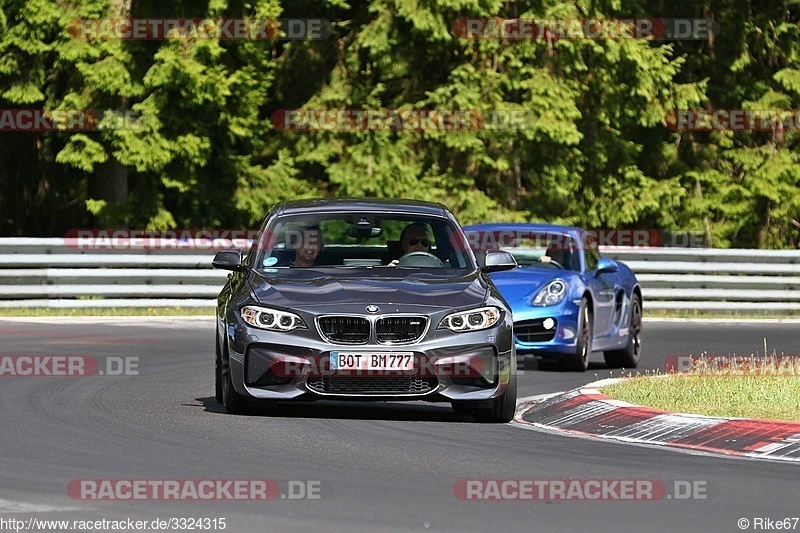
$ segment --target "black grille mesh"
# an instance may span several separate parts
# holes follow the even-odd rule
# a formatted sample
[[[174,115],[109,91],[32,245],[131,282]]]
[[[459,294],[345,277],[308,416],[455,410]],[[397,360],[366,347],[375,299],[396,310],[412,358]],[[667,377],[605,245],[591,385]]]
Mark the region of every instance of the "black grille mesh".
[[[538,318],[514,323],[514,333],[519,341],[528,343],[537,342],[546,342],[553,339],[557,330],[557,322],[553,318],[554,326],[548,330],[544,328],[543,323],[546,318]]]
[[[352,393],[379,394],[383,393],[402,394],[423,394],[434,390],[438,384],[437,377],[397,376],[378,377],[370,376],[325,376],[323,377],[309,377],[307,381],[308,387],[314,391],[334,394],[339,393],[345,394]]]
[[[322,335],[331,341],[351,344],[364,343],[368,341],[370,336],[370,325],[368,320],[362,317],[331,316],[319,318],[319,323]]]
[[[420,338],[426,329],[427,318],[422,316],[403,316],[399,317],[387,317],[378,319],[376,323],[376,334],[378,342],[387,343],[412,342]]]

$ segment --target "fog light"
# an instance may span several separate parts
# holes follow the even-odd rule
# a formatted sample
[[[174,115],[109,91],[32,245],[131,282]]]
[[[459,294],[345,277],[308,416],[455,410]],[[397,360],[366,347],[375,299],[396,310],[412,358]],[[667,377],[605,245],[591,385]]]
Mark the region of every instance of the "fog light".
[[[542,325],[544,329],[548,330],[552,329],[555,325],[555,321],[551,318],[548,318],[543,321]]]
[[[565,327],[560,330],[560,337],[565,340],[570,340],[574,338],[575,338],[575,331],[568,327]]]

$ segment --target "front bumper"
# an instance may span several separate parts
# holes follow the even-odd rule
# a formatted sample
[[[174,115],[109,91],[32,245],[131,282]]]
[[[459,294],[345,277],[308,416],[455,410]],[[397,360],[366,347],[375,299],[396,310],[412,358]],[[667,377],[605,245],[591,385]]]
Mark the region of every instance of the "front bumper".
[[[520,309],[513,309],[515,334],[514,336],[517,354],[547,357],[571,355],[575,353],[577,342],[576,334],[578,327],[578,316],[579,306],[568,299],[560,304],[547,307],[533,307],[527,305]]]
[[[237,393],[257,399],[272,400],[344,399],[355,400],[369,400],[480,401],[495,398],[505,391],[512,369],[516,369],[509,313],[498,325],[490,329],[457,334],[445,331],[431,331],[420,343],[392,345],[376,344],[342,345],[325,342],[312,330],[283,333],[267,331],[252,327],[235,318],[226,328],[231,377]],[[413,370],[336,370],[331,367],[331,353],[361,354],[367,356],[378,354],[408,354],[413,360]]]

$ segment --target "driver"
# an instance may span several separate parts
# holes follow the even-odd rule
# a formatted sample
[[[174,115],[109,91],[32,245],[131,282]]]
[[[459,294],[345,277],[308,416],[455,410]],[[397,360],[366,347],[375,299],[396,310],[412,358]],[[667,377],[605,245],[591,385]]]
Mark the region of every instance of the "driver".
[[[404,255],[413,252],[423,252],[430,253],[430,248],[431,242],[428,235],[427,226],[423,223],[413,223],[406,226],[402,231],[400,237],[400,241]],[[400,260],[395,259],[389,263],[389,266],[396,266]]]
[[[405,227],[401,233],[400,240],[403,250],[404,255],[415,251],[430,252],[430,242],[426,225],[422,223],[412,223]]]
[[[561,250],[556,247],[551,246],[546,250],[545,254],[539,257],[540,262],[548,263],[554,261],[563,266],[565,265],[565,254],[563,250]]]
[[[539,261],[545,263],[556,262],[561,268],[572,269],[571,265],[573,255],[572,252],[574,250],[571,238],[564,242],[558,239],[553,239],[549,245],[544,255],[539,257]]]

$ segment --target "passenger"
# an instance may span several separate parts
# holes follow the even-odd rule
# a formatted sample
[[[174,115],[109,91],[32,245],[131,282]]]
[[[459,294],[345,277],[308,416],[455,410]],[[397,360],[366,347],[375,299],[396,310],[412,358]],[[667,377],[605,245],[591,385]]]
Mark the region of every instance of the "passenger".
[[[317,226],[306,228],[302,232],[302,237],[295,251],[295,260],[289,265],[295,267],[310,267],[314,265],[324,247],[322,230]]]

